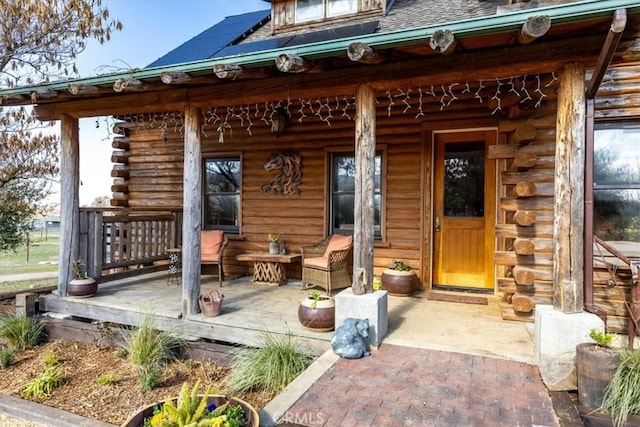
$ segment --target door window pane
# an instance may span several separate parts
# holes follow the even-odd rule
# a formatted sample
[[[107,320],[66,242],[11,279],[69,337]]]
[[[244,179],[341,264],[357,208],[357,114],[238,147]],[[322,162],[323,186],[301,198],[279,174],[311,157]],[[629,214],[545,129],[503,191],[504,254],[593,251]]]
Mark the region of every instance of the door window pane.
[[[444,215],[456,217],[482,217],[484,213],[484,142],[473,142],[470,143],[447,144],[445,148],[444,181]]]
[[[241,167],[239,158],[206,159],[204,166],[204,183],[205,187],[204,192],[204,228],[210,228],[221,229],[231,232],[238,232],[239,211],[240,201],[240,177]]]

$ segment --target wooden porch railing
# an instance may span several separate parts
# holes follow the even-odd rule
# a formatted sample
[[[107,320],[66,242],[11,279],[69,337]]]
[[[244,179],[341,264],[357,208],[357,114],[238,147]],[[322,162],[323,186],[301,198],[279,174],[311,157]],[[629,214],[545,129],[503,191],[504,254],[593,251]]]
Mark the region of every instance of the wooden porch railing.
[[[145,210],[109,208],[80,208],[80,258],[86,263],[88,275],[101,281],[112,280],[152,271],[158,268],[155,262],[168,259],[168,249],[182,246],[182,211],[143,209]]]

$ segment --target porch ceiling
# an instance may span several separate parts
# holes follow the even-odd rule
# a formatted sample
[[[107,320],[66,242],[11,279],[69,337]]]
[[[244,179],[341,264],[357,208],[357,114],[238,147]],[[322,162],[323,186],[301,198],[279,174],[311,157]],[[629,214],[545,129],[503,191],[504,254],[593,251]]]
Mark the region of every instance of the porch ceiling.
[[[625,0],[584,1],[414,29],[331,41],[215,59],[35,86],[0,90],[0,106],[35,105],[40,120],[56,120],[66,114],[77,118],[184,109],[187,104],[205,107],[223,105],[260,102],[285,96],[306,97],[352,94],[357,85],[367,83],[379,91],[409,83],[413,85],[439,84],[466,79],[494,79],[498,77],[554,71],[568,61],[581,61],[589,68],[594,64],[611,23],[612,12],[619,8],[628,8],[631,23],[637,20],[640,7],[636,1]],[[535,14],[548,14],[552,21],[551,29],[533,44],[518,44],[517,36],[525,20]],[[457,45],[456,52],[450,55],[437,54],[428,44],[430,37],[439,29],[449,29],[455,34]],[[275,58],[284,53],[299,55],[311,63],[311,69],[301,73],[281,73],[274,67]],[[376,64],[364,64],[348,60],[347,47],[354,41],[363,42],[374,48],[382,61]],[[233,63],[249,70],[250,79],[220,79],[213,73],[213,65]],[[185,72],[188,79],[176,84],[164,84],[161,79],[164,72]],[[135,79],[138,84],[120,91],[114,90],[115,83],[124,79]]]

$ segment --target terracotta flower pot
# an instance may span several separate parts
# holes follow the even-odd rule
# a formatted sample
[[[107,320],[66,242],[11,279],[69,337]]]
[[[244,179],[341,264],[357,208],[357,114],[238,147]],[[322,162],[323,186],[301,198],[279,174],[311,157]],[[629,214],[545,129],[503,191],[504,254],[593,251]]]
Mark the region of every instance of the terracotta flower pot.
[[[229,398],[221,395],[211,395],[207,398],[209,404],[215,404],[217,407],[223,404],[228,400],[233,405],[240,405],[243,409],[246,427],[259,427],[259,417],[257,411],[248,403],[238,398],[233,397]],[[134,413],[123,423],[121,427],[142,427],[145,419],[153,416],[154,407],[164,404],[165,400],[163,400],[143,407]],[[173,399],[175,404],[177,399]]]
[[[98,285],[94,278],[90,278],[79,279],[75,279],[70,281],[67,287],[67,291],[68,295],[77,298],[85,298],[93,296],[97,291]]]
[[[390,295],[399,296],[410,296],[416,287],[417,277],[414,270],[404,271],[389,269],[384,269],[381,278],[382,289],[386,290]]]
[[[321,296],[320,300],[316,301],[310,297],[308,297],[301,301],[298,310],[298,318],[301,324],[307,329],[318,332],[325,332],[332,331],[335,326],[335,302],[333,298],[329,296]]]

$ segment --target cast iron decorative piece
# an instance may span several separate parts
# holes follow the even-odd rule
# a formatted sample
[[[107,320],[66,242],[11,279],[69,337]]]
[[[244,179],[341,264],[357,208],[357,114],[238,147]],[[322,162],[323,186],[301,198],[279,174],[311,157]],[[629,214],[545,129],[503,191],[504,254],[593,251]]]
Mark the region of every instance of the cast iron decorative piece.
[[[301,177],[302,158],[300,154],[296,152],[275,152],[264,166],[265,170],[269,171],[274,170],[279,170],[280,172],[270,183],[263,185],[261,189],[263,194],[282,195],[299,195],[300,193],[298,186],[302,182]]]

